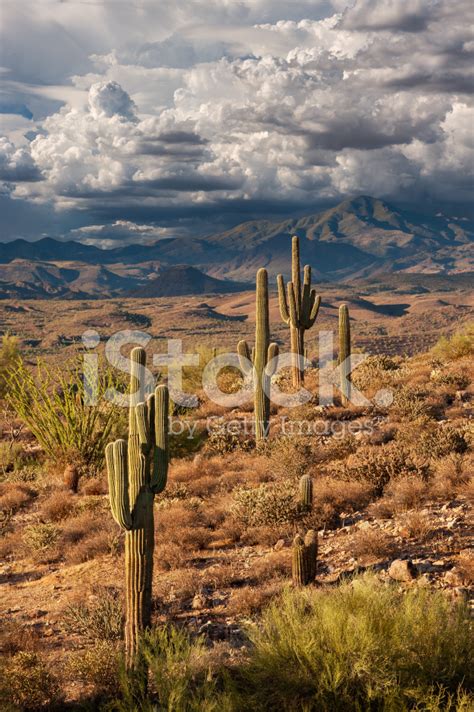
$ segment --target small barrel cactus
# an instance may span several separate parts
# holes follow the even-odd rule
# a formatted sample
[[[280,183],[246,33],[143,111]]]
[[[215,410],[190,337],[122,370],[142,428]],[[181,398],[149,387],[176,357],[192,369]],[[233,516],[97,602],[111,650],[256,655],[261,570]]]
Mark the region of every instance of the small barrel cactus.
[[[137,402],[143,395],[138,389],[140,369],[145,367],[146,357],[143,348],[134,348],[131,354],[132,369],[130,389],[132,404],[130,409],[128,441],[120,439],[108,445],[105,452],[108,474],[110,503],[113,517],[125,532],[126,623],[125,630],[127,666],[131,668],[136,667],[140,633],[150,625],[154,540],[154,519],[153,508],[154,496],[162,492],[166,485],[169,455],[168,444],[168,419],[169,401],[168,388],[162,384],[143,402]]]
[[[242,370],[247,374],[250,369],[249,362],[253,362],[255,380],[254,387],[255,437],[257,442],[267,437],[270,413],[270,402],[268,394],[271,376],[276,372],[277,363],[275,359],[278,355],[278,345],[270,342],[269,310],[268,293],[268,277],[266,269],[261,269],[257,272],[256,285],[256,322],[255,345],[251,352],[247,342],[243,340],[238,343],[238,353]]]
[[[307,586],[315,580],[317,563],[317,533],[313,530],[309,530],[306,535],[304,540],[299,534],[294,537],[292,551],[292,579],[295,586]]]
[[[312,478],[308,475],[303,475],[300,479],[299,484],[299,488],[300,502],[302,506],[305,511],[309,511],[312,509],[313,501],[313,482]]]
[[[314,325],[320,308],[321,297],[316,294],[316,290],[311,288],[311,268],[308,264],[304,268],[303,285],[301,285],[300,255],[299,246],[299,238],[295,235],[292,239],[292,281],[287,284],[286,289],[283,275],[278,275],[277,279],[280,311],[282,320],[290,326],[290,337],[292,357],[292,379],[294,388],[300,388],[304,381],[304,370],[302,366],[302,359],[305,354],[304,339],[304,333]]]
[[[304,541],[310,582],[314,581],[316,577],[317,567],[317,558],[318,548],[317,531],[310,529],[306,534]]]

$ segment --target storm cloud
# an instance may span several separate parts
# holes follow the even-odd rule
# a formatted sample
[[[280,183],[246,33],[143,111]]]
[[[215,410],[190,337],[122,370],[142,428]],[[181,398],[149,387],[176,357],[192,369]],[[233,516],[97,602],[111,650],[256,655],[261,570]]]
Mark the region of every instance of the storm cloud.
[[[8,39],[2,60],[4,77],[8,82],[9,129],[0,145],[0,180],[7,182],[9,198],[53,206],[59,215],[79,215],[85,228],[97,218],[116,227],[103,236],[90,231],[87,239],[120,239],[121,227],[143,219],[168,227],[185,219],[244,214],[310,210],[352,194],[363,193],[394,200],[444,202],[464,208],[469,200],[474,159],[472,91],[473,9],[467,0],[422,0],[404,3],[393,0],[357,0],[353,2],[272,2],[265,0],[183,2],[177,8],[163,2],[140,2],[140,7],[104,1],[90,4],[24,1],[21,12],[14,3],[6,2],[4,32],[23,26],[15,48]],[[40,101],[47,116],[36,118]],[[62,108],[49,103],[62,98]],[[58,53],[65,57],[58,68]]]

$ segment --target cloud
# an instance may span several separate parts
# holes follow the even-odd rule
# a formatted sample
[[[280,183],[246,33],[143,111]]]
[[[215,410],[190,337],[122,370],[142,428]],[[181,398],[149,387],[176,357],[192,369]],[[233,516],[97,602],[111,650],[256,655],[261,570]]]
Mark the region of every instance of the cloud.
[[[90,88],[88,100],[90,113],[96,119],[103,117],[112,117],[116,116],[133,121],[135,120],[135,106],[129,95],[122,88],[117,82],[111,81],[106,82],[96,83]]]
[[[135,244],[150,244],[158,240],[178,236],[185,234],[183,230],[175,227],[173,228],[144,224],[138,224],[132,221],[124,220],[118,220],[108,225],[89,225],[73,229],[66,235],[66,238],[79,241],[85,244],[93,245],[104,249],[120,245]]]
[[[24,148],[17,148],[5,137],[0,137],[0,180],[11,182],[36,181],[41,180],[41,175],[30,153]]]
[[[245,0],[240,1],[184,0],[180,7],[144,0],[138,6],[105,2],[91,6],[87,22],[78,3],[57,3],[41,0],[42,21],[35,9],[26,25],[26,36],[46,37],[56,21],[62,53],[72,37],[81,57],[66,62],[66,72],[38,70],[51,81],[73,82],[53,87],[33,85],[34,72],[24,65],[21,104],[29,106],[26,93],[67,97],[67,103],[33,126],[29,145],[10,138],[4,172],[16,183],[11,197],[53,205],[65,215],[70,212],[111,222],[114,229],[96,239],[121,240],[118,225],[178,224],[181,219],[215,220],[285,211],[307,211],[357,192],[393,199],[465,201],[472,167],[469,133],[474,45],[469,26],[473,10],[468,0],[413,0],[410,4],[388,0],[344,2]],[[53,61],[45,48],[40,63]],[[143,233],[128,231],[139,241]],[[69,32],[69,40],[61,39],[63,30]]]

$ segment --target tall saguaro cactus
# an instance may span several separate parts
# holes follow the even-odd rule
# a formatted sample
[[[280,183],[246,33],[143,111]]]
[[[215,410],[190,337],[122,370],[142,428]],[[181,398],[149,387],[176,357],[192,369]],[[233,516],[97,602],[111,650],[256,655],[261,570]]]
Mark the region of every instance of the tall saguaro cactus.
[[[344,406],[349,405],[351,393],[350,377],[351,367],[350,363],[351,349],[351,339],[349,313],[348,308],[346,304],[342,304],[339,309],[339,349],[338,360],[340,372],[340,382],[341,386],[342,402]]]
[[[255,436],[257,441],[267,438],[270,412],[270,401],[268,396],[270,380],[276,369],[276,361],[270,365],[271,360],[278,356],[278,345],[270,341],[268,286],[268,278],[267,271],[262,268],[257,272],[256,283],[256,320],[255,345],[251,353],[247,342],[243,340],[238,343],[238,353],[242,369],[246,374],[250,369],[248,361],[253,362],[254,372],[254,401],[255,423]]]
[[[304,381],[303,357],[305,352],[304,345],[304,333],[313,326],[317,317],[321,301],[321,297],[316,294],[316,290],[311,288],[311,268],[308,264],[304,268],[303,285],[301,285],[300,253],[299,248],[299,238],[295,235],[292,239],[292,281],[287,284],[286,289],[283,275],[279,274],[277,278],[280,311],[282,320],[290,326],[290,338],[292,357],[292,381],[295,388],[300,388]]]
[[[166,486],[169,454],[168,445],[168,420],[169,396],[167,387],[161,384],[143,403],[143,391],[139,388],[140,374],[146,363],[146,355],[143,348],[134,348],[131,354],[132,369],[130,387],[132,404],[130,408],[128,442],[122,439],[117,440],[106,447],[106,461],[108,474],[110,503],[113,517],[125,532],[126,625],[125,630],[127,665],[130,669],[136,666],[140,633],[150,625],[154,538],[154,521],[153,508],[154,496],[163,491]]]

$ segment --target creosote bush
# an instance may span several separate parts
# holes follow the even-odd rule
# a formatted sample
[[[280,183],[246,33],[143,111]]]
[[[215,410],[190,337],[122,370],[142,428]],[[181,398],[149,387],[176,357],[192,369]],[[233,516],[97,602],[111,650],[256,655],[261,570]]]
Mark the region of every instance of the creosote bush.
[[[14,712],[43,709],[48,707],[57,701],[59,694],[59,685],[57,679],[45,664],[37,653],[33,652],[20,651],[5,662],[0,683],[0,702],[2,710]]]
[[[442,336],[431,351],[434,357],[444,361],[451,361],[459,359],[463,357],[473,355],[474,353],[474,324],[469,324],[463,332],[459,332],[450,337]]]
[[[466,602],[453,603],[441,592],[434,592],[420,585],[405,591],[394,584],[383,584],[373,575],[365,575],[342,584],[336,589],[287,589],[275,597],[259,618],[246,627],[250,642],[238,663],[228,666],[220,656],[212,657],[212,649],[207,652],[202,638],[193,639],[179,629],[166,628],[145,634],[142,648],[151,673],[148,692],[131,676],[121,677],[121,697],[110,704],[109,709],[119,712],[151,712],[155,710],[188,710],[192,712],[273,712],[278,709],[287,712],[359,712],[363,710],[408,712],[412,710],[435,712],[469,712],[474,702],[471,692],[474,681],[474,635]],[[243,609],[250,612],[260,606],[252,597]]]

